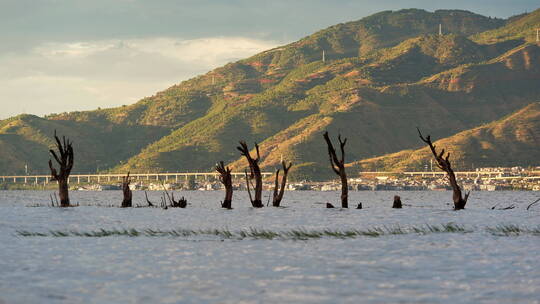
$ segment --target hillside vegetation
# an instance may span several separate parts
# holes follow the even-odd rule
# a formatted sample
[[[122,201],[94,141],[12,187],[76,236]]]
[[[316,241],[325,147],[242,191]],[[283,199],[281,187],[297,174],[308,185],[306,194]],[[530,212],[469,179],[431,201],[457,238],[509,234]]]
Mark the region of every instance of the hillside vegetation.
[[[326,129],[334,136],[339,132],[348,137],[347,160],[351,163],[422,146],[416,136],[415,126],[419,126],[439,139],[498,120],[540,99],[540,46],[526,37],[527,27],[539,26],[540,11],[506,20],[489,18],[465,11],[453,10],[428,11],[409,9],[398,11],[386,11],[355,21],[333,26],[297,41],[224,66],[174,86],[129,106],[103,110],[57,114],[42,118],[31,116],[19,116],[0,122],[0,170],[9,173],[21,173],[26,162],[35,171],[46,172],[47,147],[54,129],[74,139],[77,160],[75,171],[109,170],[124,171],[209,171],[218,160],[230,162],[237,170],[245,166],[235,148],[239,139],[261,142],[262,164],[266,170],[277,166],[281,158],[292,160],[295,164],[291,176],[297,179],[323,179],[331,177],[322,134]],[[531,161],[521,155],[506,160],[514,164],[527,164]],[[483,164],[498,164],[501,160],[493,157]],[[441,23],[444,35],[436,35]]]
[[[535,102],[504,118],[482,126],[461,132],[455,135],[439,140],[434,143],[437,147],[443,148],[451,153],[451,160],[456,169],[467,170],[473,164],[477,166],[490,166],[493,159],[497,159],[500,166],[510,166],[515,165],[515,159],[519,159],[521,165],[538,165],[538,148],[540,144],[540,102]],[[407,150],[379,157],[363,160],[348,165],[355,170],[368,170],[379,169],[400,171],[405,170],[419,170],[424,168],[433,157],[428,147],[415,150]]]

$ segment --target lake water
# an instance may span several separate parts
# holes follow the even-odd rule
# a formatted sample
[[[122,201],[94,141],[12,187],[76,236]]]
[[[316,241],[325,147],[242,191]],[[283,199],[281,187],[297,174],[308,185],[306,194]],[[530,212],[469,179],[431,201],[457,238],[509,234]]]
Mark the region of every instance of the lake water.
[[[326,201],[338,205],[339,192],[286,192],[282,208],[251,209],[246,192],[235,192],[232,210],[222,210],[219,204],[224,192],[176,192],[176,197],[184,195],[191,205],[186,209],[134,208],[126,209],[97,206],[119,205],[123,196],[120,191],[92,192],[71,192],[72,204],[77,202],[82,206],[73,208],[30,207],[49,204],[49,191],[0,191],[0,303],[540,303],[540,235],[532,233],[505,236],[490,232],[489,228],[514,225],[527,229],[540,228],[540,205],[526,211],[527,205],[540,197],[538,192],[472,192],[466,210],[452,211],[451,192],[350,192],[350,206],[363,202],[364,210],[324,209]],[[148,229],[166,231],[177,229],[199,230],[218,229],[234,232],[236,236],[228,238],[218,235],[157,236],[57,237],[50,235],[50,230],[89,232],[101,229],[132,229],[143,231]],[[404,234],[342,238],[329,236],[302,239],[277,237],[271,239],[238,236],[240,232],[254,229],[281,232],[294,230],[315,231],[373,230],[378,227],[386,229],[401,228]],[[414,228],[450,224],[466,228],[467,232],[437,233],[414,233]],[[400,195],[405,206],[402,210],[391,209],[394,194]],[[134,203],[144,204],[144,192],[134,192]],[[22,236],[18,231],[43,233],[48,236]],[[149,192],[150,200],[159,202],[160,192]],[[512,210],[490,210],[496,204],[500,207],[516,205]]]

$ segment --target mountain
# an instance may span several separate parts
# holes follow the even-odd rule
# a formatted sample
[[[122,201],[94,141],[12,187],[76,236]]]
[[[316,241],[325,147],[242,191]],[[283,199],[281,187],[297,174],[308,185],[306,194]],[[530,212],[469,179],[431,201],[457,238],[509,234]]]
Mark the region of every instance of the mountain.
[[[472,38],[479,43],[490,44],[511,40],[520,40],[530,42],[536,42],[536,30],[540,22],[540,9],[538,9],[529,14],[525,14],[510,18],[510,21],[504,26],[494,29],[476,34]]]
[[[470,169],[469,165],[473,164],[478,167],[498,165],[502,166],[527,165],[538,165],[538,149],[540,145],[540,102],[535,102],[504,118],[476,128],[471,129],[443,139],[438,140],[434,143],[439,150],[443,148],[451,153],[451,162],[456,169]],[[376,169],[393,170],[421,170],[433,157],[428,147],[415,150],[407,150],[349,164],[350,168],[365,170]]]
[[[540,11],[506,20],[494,19],[459,10],[443,10],[432,12],[414,9],[382,12],[359,20],[333,26],[297,41],[224,66],[174,86],[129,106],[102,110],[56,114],[42,118],[24,115],[0,122],[0,171],[19,174],[27,162],[33,171],[46,172],[47,147],[52,144],[50,138],[54,129],[74,139],[77,156],[75,171],[113,170],[120,171],[161,171],[210,170],[217,161],[224,160],[239,169],[245,165],[235,148],[239,139],[261,142],[262,164],[266,169],[274,168],[282,157],[295,163],[291,176],[297,179],[324,179],[331,176],[322,135],[328,129],[333,136],[339,132],[349,138],[347,146],[347,161],[354,162],[421,146],[415,133],[416,125],[438,137],[445,137],[495,121],[540,99],[539,76],[540,46],[516,34],[499,33],[522,33],[519,28],[536,25]],[[441,23],[444,35],[437,35]]]

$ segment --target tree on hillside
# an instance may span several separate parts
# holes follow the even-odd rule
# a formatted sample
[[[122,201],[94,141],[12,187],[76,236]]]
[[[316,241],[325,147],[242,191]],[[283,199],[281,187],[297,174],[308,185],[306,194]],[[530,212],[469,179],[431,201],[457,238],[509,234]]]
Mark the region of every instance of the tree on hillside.
[[[345,152],[344,148],[346,144],[347,139],[342,140],[340,134],[338,134],[338,139],[340,146],[341,155],[341,159],[337,158],[336,151],[330,139],[327,130],[323,135],[327,145],[330,162],[332,170],[340,177],[342,186],[341,202],[342,208],[348,208],[348,184],[347,177],[345,169]]]
[[[58,172],[53,166],[52,161],[53,160],[49,160],[49,167],[51,172],[52,180],[57,180],[59,187],[60,207],[70,207],[70,202],[68,188],[69,176],[73,167],[74,161],[74,155],[73,151],[72,142],[71,142],[63,136],[61,141],[57,135],[55,129],[54,136],[58,152],[57,154],[53,149],[49,150],[51,154],[60,167]]]
[[[257,143],[255,143],[256,154],[257,156],[256,158],[252,158],[249,152],[248,146],[245,141],[240,141],[240,146],[236,147],[241,153],[241,155],[245,156],[248,162],[250,170],[249,177],[247,171],[245,171],[248,194],[253,207],[258,208],[264,207],[262,200],[262,176],[261,171],[259,166],[260,156],[259,147]],[[250,188],[250,184],[252,179],[255,179],[254,198],[251,194]]]
[[[470,192],[467,192],[464,197],[458,184],[456,179],[455,174],[452,168],[449,159],[451,153],[447,152],[445,157],[445,151],[443,148],[440,153],[436,153],[436,146],[433,144],[429,135],[424,138],[422,134],[417,127],[420,139],[428,145],[434,157],[435,157],[437,166],[446,173],[453,191],[454,210],[459,210],[464,209],[468,199]]]
[[[287,183],[287,179],[288,173],[291,167],[292,167],[292,163],[291,163],[287,166],[285,162],[286,161],[282,161],[283,172],[283,176],[281,181],[281,185],[279,185],[279,177],[280,169],[277,169],[276,172],[275,179],[275,183],[273,195],[273,206],[276,207],[280,207],[280,204],[283,198],[285,188]]]
[[[222,205],[222,208],[231,209],[232,209],[232,202],[233,190],[232,181],[231,170],[229,167],[225,167],[223,161],[221,161],[215,166],[216,171],[220,174],[220,178],[219,176],[220,181],[224,186],[226,191],[225,196],[225,198],[221,205]]]

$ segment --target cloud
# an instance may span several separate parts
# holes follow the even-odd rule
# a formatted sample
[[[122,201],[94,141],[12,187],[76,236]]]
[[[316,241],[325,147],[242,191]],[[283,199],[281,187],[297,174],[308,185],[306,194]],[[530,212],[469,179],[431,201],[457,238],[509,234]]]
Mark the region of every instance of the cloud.
[[[133,103],[142,97],[149,96],[174,84],[210,70],[231,61],[241,59],[276,46],[277,42],[240,37],[213,37],[185,40],[167,37],[140,39],[114,39],[57,43],[44,43],[24,51],[0,53],[0,96],[3,108],[0,118],[5,118],[22,112],[40,115],[53,112],[59,112],[107,107]]]

